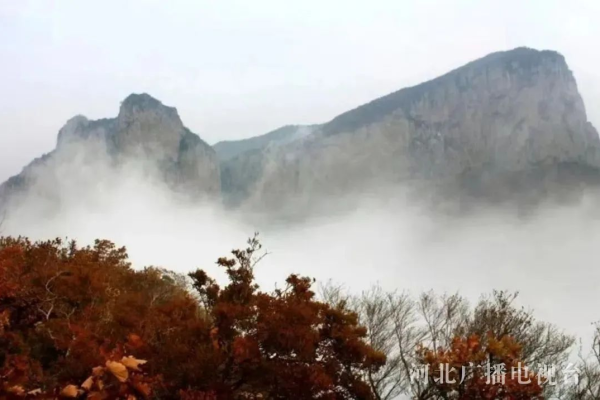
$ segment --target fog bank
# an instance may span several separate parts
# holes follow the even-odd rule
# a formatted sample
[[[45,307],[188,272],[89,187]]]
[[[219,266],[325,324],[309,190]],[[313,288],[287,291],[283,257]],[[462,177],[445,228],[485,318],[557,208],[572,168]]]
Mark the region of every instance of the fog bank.
[[[534,310],[539,319],[557,324],[568,332],[586,338],[591,336],[592,322],[599,319],[600,298],[597,294],[600,271],[596,265],[597,244],[600,240],[600,215],[595,206],[600,198],[591,193],[578,204],[566,206],[546,205],[525,218],[510,210],[480,209],[475,213],[450,216],[432,212],[402,197],[360,199],[352,211],[286,223],[279,223],[238,210],[225,209],[217,200],[189,201],[174,194],[157,178],[153,170],[139,164],[112,165],[110,160],[98,156],[102,151],[78,150],[54,156],[49,168],[37,168],[33,174],[37,180],[27,196],[18,198],[11,203],[1,231],[6,235],[24,235],[33,239],[70,238],[89,245],[97,238],[108,239],[127,248],[135,269],[153,265],[184,273],[202,267],[221,281],[225,276],[215,265],[216,259],[234,248],[243,246],[247,237],[259,230],[265,249],[270,253],[256,268],[257,279],[264,289],[281,287],[287,274],[296,273],[313,277],[322,282],[330,280],[345,285],[350,291],[359,292],[377,283],[390,290],[408,290],[414,293],[431,289],[441,292],[459,292],[472,301],[493,289],[520,291],[520,304]],[[345,200],[339,197],[340,208]]]

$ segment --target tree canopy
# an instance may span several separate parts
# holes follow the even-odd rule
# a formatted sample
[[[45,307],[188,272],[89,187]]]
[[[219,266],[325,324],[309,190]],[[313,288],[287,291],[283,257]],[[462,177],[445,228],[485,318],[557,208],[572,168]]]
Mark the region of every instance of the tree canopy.
[[[385,362],[385,355],[365,343],[366,329],[358,324],[358,314],[316,300],[309,278],[292,275],[286,280],[285,288],[271,293],[261,291],[255,282],[253,270],[261,246],[255,237],[250,240],[246,249],[233,251],[233,257],[219,259],[218,264],[226,270],[229,282],[222,288],[201,269],[191,273],[189,279],[153,267],[137,271],[128,264],[126,250],[106,241],[98,241],[92,247],[78,247],[74,241],[66,244],[59,240],[33,243],[25,239],[0,239],[0,392],[2,397],[53,396],[92,398],[175,398],[198,399],[373,399],[372,389],[364,379],[366,371],[379,369]]]
[[[471,307],[462,296],[425,293],[415,299],[407,294],[387,293],[377,286],[359,296],[349,296],[337,287],[326,287],[318,297],[313,290],[313,279],[291,274],[281,289],[265,292],[255,282],[254,267],[264,254],[256,237],[252,237],[246,247],[216,261],[225,271],[227,280],[220,285],[201,268],[185,276],[154,267],[132,269],[125,249],[99,239],[92,247],[59,240],[32,242],[24,238],[0,238],[0,399],[53,399],[57,398],[120,399],[181,399],[185,400],[260,399],[392,400],[401,394],[418,400],[467,399],[504,400],[558,398],[572,400],[597,399],[600,392],[600,333],[594,339],[592,356],[580,362],[580,380],[562,391],[549,384],[549,380],[536,372],[535,366],[565,363],[575,340],[548,323],[536,321],[531,312],[515,306],[516,293],[494,292]],[[504,373],[491,378],[489,367],[501,365]],[[428,371],[427,376],[414,376],[422,367]]]

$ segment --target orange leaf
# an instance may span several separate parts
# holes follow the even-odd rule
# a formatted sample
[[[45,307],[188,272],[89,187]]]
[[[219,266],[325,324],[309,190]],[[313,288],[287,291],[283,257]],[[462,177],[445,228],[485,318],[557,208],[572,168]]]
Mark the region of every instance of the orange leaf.
[[[140,371],[139,366],[144,364],[148,361],[145,360],[137,359],[131,356],[127,356],[129,357],[123,357],[120,362],[122,364],[129,369],[135,370],[136,371]]]
[[[76,398],[79,394],[78,388],[74,385],[68,385],[60,392],[60,396],[63,397],[72,398]]]
[[[126,366],[119,362],[107,361],[106,364],[107,369],[121,382],[123,382],[127,381],[129,375]]]
[[[92,388],[93,382],[93,376],[89,376],[81,385],[81,386],[84,390],[88,391]]]

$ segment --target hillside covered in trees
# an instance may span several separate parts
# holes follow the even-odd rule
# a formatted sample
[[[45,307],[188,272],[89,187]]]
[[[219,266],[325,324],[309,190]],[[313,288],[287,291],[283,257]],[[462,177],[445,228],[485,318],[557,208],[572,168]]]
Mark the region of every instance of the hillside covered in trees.
[[[463,297],[426,293],[415,299],[406,294],[386,293],[377,288],[355,297],[332,285],[324,285],[318,296],[311,278],[291,275],[281,289],[264,293],[254,281],[254,266],[264,255],[256,236],[248,241],[247,247],[217,261],[226,271],[229,281],[222,287],[200,269],[184,277],[159,268],[132,269],[125,250],[107,241],[97,241],[91,248],[57,240],[33,243],[24,238],[0,238],[0,399],[49,398],[130,399],[433,399],[542,399],[554,396],[567,399],[597,399],[600,392],[599,358],[589,358],[576,365],[566,365],[575,340],[550,324],[536,321],[531,313],[513,305],[516,295],[500,292],[484,297],[472,308]],[[502,365],[506,373],[489,376],[485,367]],[[562,366],[555,376],[538,366]],[[577,371],[577,379],[568,376],[564,365]]]

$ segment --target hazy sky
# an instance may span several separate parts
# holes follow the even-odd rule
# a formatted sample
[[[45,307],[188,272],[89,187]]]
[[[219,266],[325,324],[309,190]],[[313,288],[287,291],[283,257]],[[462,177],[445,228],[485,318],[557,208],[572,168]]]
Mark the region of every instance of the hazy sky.
[[[169,105],[176,106],[185,124],[209,143],[261,134],[285,124],[324,122],[344,111],[392,91],[427,80],[488,53],[520,46],[557,50],[564,54],[578,81],[590,118],[597,127],[600,123],[600,25],[596,23],[600,10],[600,1],[400,1],[238,1],[46,1],[0,0],[0,181],[16,173],[33,158],[53,149],[58,130],[72,115],[83,114],[92,119],[116,116],[120,101],[132,92],[147,92]]]

